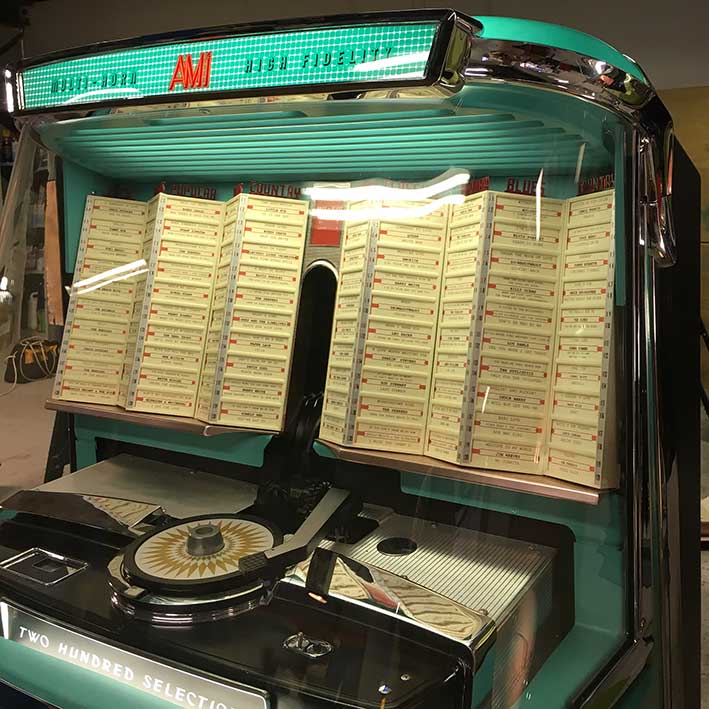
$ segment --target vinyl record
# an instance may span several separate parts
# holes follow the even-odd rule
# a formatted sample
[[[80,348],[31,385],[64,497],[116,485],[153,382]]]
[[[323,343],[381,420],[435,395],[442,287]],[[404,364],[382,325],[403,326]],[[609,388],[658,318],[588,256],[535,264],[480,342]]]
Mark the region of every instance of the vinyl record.
[[[124,559],[124,571],[131,581],[138,585],[155,590],[179,590],[208,593],[219,588],[227,588],[230,582],[238,583],[240,559],[272,548],[282,541],[282,535],[274,526],[262,520],[246,516],[221,515],[190,518],[148,534],[135,541],[126,551]]]

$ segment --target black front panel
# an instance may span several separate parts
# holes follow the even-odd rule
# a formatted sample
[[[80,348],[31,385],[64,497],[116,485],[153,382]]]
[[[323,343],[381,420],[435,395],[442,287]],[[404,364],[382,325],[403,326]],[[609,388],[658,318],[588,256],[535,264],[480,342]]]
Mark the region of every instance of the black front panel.
[[[270,604],[232,618],[182,627],[159,627],[127,617],[111,604],[106,566],[120,549],[110,544],[88,543],[67,526],[63,533],[30,524],[28,516],[0,523],[0,555],[5,561],[32,546],[88,563],[86,568],[49,587],[0,568],[0,593],[4,599],[44,615],[75,630],[98,636],[102,640],[141,654],[265,690],[271,694],[274,709],[338,706],[379,708],[384,697],[387,707],[415,708],[436,706],[457,707],[464,696],[457,659],[416,638],[414,627],[408,637],[400,623],[391,622],[388,627],[346,613],[342,602],[314,597],[299,587],[281,583]],[[332,645],[332,651],[314,659],[285,646],[286,640],[300,633],[310,639]]]

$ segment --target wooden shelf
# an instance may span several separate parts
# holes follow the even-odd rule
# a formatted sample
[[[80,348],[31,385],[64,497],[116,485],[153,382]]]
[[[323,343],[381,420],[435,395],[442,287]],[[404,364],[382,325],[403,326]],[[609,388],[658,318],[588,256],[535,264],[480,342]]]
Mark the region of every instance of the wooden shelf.
[[[598,505],[601,496],[605,491],[587,487],[541,475],[531,475],[459,466],[421,455],[404,454],[345,447],[318,439],[318,443],[327,448],[340,460],[393,469],[405,472],[415,473],[527,493],[556,499],[573,501],[593,505]]]
[[[45,403],[45,408],[50,410],[67,412],[77,415],[82,415],[114,420],[121,422],[195,434],[208,437],[232,433],[244,433],[274,435],[272,431],[215,425],[192,418],[132,411],[116,406],[48,399]]]

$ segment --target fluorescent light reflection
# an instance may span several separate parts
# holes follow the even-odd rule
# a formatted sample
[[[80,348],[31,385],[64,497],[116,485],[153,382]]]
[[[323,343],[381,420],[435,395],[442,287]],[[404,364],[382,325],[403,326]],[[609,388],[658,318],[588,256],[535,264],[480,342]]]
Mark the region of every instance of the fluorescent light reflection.
[[[340,201],[392,199],[414,200],[423,199],[428,199],[465,184],[469,181],[470,175],[469,171],[450,170],[433,180],[418,187],[403,188],[372,184],[349,187],[307,187],[302,190],[303,194],[313,200],[322,201]]]
[[[429,51],[422,51],[399,56],[376,60],[359,64],[351,70],[358,73],[381,70],[391,67],[420,62],[427,62],[429,57]],[[418,72],[414,75],[420,76],[422,72]]]
[[[484,414],[485,412],[486,407],[490,391],[490,387],[489,384],[486,388],[486,389],[482,405],[482,412],[480,413]]]
[[[539,241],[541,234],[541,200],[543,188],[543,176],[544,170],[543,167],[540,171],[535,190],[536,198],[536,240]]]
[[[138,89],[129,87],[124,88],[114,87],[113,88],[101,89],[83,93],[75,96],[64,102],[64,105],[67,105],[79,102],[83,102],[90,98],[94,97],[99,100],[104,97],[114,98],[123,97],[139,98],[144,95]]]
[[[579,151],[577,161],[575,177],[575,183],[578,184],[580,177],[586,147],[586,143],[582,143],[579,148]]]
[[[6,105],[8,113],[12,114],[15,110],[13,93],[12,90],[12,86],[8,78],[6,78],[5,86],[6,100]],[[6,72],[6,76],[10,72]]]
[[[461,193],[442,197],[415,207],[371,207],[359,209],[326,209],[316,208],[310,210],[311,215],[323,220],[349,222],[373,219],[407,219],[420,217],[431,213],[440,207],[447,204],[462,204],[465,198]]]
[[[102,281],[90,287],[77,290],[77,295],[83,295],[92,291],[106,286],[112,283],[124,280],[133,276],[139,275],[148,271],[149,269],[146,268],[132,272],[124,274],[105,281]]]
[[[76,282],[72,287],[80,295],[87,293],[110,284],[114,282],[123,280],[144,273],[148,271],[147,264],[144,258],[107,270],[98,274]]]

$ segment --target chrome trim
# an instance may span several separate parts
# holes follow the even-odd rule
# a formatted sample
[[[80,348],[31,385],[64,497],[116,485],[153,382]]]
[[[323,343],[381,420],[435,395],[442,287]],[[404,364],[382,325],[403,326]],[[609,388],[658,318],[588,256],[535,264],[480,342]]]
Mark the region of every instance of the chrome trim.
[[[652,627],[647,630],[655,637],[662,674],[662,706],[668,708],[676,706],[673,702],[673,674],[670,668],[673,634],[670,599],[668,528],[666,516],[667,492],[664,450],[659,419],[656,409],[659,401],[656,342],[657,320],[655,293],[656,263],[652,256],[652,246],[649,242],[646,246],[645,269],[644,305],[645,323],[645,358],[646,386],[640,389],[645,394],[647,461],[648,519],[652,565],[652,591],[655,616]]]
[[[494,636],[496,626],[493,620],[481,611],[473,611],[445,597],[407,579],[369,564],[365,565],[334,551],[318,548],[310,559],[297,565],[281,582],[305,588],[315,600],[329,596],[390,616],[452,641],[459,645],[471,662]],[[328,573],[322,574],[322,567],[327,567]],[[315,585],[314,576],[320,581]]]
[[[591,57],[567,50],[541,45],[503,40],[474,38],[470,59],[464,71],[467,83],[495,80],[518,84],[535,85],[565,93],[599,104],[634,121],[638,119],[638,111],[647,105],[655,96],[654,88],[622,70]]]
[[[324,268],[329,271],[334,275],[337,280],[338,276],[338,271],[335,265],[330,261],[323,258],[319,258],[307,264],[309,265],[304,269],[303,274],[301,281],[304,281],[306,275],[316,268],[320,267]]]
[[[257,582],[228,592],[191,597],[170,597],[154,593],[126,581],[122,572],[124,554],[120,553],[108,563],[108,583],[111,589],[111,602],[126,615],[140,620],[160,625],[181,626],[189,626],[195,623],[221,620],[232,617],[269,603],[272,596],[273,587]]]
[[[6,571],[43,586],[53,586],[69,577],[86,569],[88,565],[86,562],[68,557],[37,547],[34,547],[27,550],[5,560],[0,563],[0,568]],[[28,559],[33,556],[41,554],[67,566],[68,570],[63,576],[52,581],[44,581],[11,568],[19,563]]]

